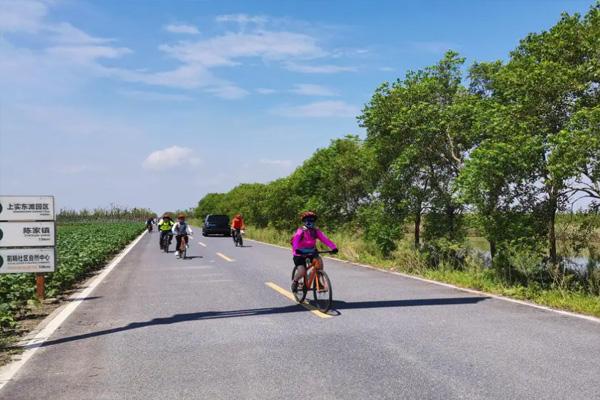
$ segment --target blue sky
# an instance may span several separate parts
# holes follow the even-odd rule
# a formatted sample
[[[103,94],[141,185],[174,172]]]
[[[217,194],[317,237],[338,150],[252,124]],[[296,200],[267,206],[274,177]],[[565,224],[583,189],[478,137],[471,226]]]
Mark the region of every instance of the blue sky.
[[[552,27],[563,11],[585,13],[593,1],[270,1],[152,1],[0,0],[0,194],[55,194],[59,207],[76,208],[114,205],[150,207],[156,211],[191,207],[207,192],[227,190],[242,182],[265,182],[288,174],[317,148],[326,146],[330,140],[349,133],[363,135],[355,119],[378,85],[402,76],[409,70],[433,64],[450,48],[467,57],[467,63],[504,59],[524,35]]]

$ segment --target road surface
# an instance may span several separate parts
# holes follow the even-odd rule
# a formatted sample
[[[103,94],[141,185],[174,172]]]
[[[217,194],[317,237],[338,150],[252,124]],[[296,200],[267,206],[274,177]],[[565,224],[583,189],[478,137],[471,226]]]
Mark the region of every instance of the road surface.
[[[334,287],[335,311],[329,318],[295,304],[280,292],[288,289],[292,263],[289,251],[248,240],[246,248],[235,248],[229,238],[194,238],[187,261],[159,251],[157,233],[145,236],[21,369],[0,392],[0,399],[79,399],[407,399],[600,399],[600,324],[360,267],[326,260],[326,266]]]

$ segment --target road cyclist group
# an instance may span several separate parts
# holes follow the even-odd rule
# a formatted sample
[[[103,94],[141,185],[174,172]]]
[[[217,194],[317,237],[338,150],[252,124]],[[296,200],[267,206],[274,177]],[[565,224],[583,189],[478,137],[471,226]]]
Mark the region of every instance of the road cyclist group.
[[[332,303],[332,289],[330,280],[324,270],[324,264],[321,255],[327,253],[336,254],[338,249],[335,243],[316,227],[317,213],[310,211],[305,211],[299,216],[302,224],[295,232],[290,241],[294,266],[292,274],[291,290],[295,298],[299,303],[303,303],[309,291],[313,293],[315,303],[318,309],[324,312],[328,311]],[[188,246],[189,237],[194,233],[186,221],[186,217],[184,213],[177,214],[177,222],[173,221],[170,213],[165,213],[157,224],[160,235],[159,239],[160,249],[167,251],[174,235],[176,239],[176,258],[185,258],[185,252]],[[235,246],[243,247],[243,235],[245,228],[244,220],[242,214],[238,214],[231,220],[231,233]],[[329,251],[321,251],[316,248],[318,240],[330,249]],[[148,231],[152,230],[153,219],[148,219],[147,224]]]
[[[177,258],[185,258],[186,251],[189,246],[189,239],[193,232],[186,220],[185,214],[181,213],[177,215],[177,222],[174,222],[170,213],[164,213],[163,215],[156,224],[159,232],[159,248],[167,253],[174,235],[176,240],[176,249],[175,254]],[[149,232],[152,232],[154,223],[154,218],[149,218],[146,222],[146,227]]]

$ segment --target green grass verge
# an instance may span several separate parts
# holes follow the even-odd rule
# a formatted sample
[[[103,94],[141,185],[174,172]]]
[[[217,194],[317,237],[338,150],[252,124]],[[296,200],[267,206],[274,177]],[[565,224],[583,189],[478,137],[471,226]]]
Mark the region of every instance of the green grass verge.
[[[343,260],[371,265],[379,268],[406,273],[412,275],[471,289],[531,302],[559,309],[600,317],[600,296],[595,296],[582,291],[572,291],[557,289],[542,289],[538,287],[527,287],[519,285],[508,285],[497,277],[493,270],[484,268],[471,262],[467,269],[461,270],[446,268],[440,268],[436,269],[428,268],[423,256],[411,248],[409,242],[405,241],[401,242],[399,248],[388,258],[383,258],[375,247],[358,237],[343,233],[335,233],[330,236],[341,250],[337,257]],[[251,227],[245,231],[248,238],[273,244],[289,247],[289,240],[293,232],[280,231],[272,228],[257,228]],[[476,248],[481,248],[482,243],[477,237],[469,242],[478,242]]]

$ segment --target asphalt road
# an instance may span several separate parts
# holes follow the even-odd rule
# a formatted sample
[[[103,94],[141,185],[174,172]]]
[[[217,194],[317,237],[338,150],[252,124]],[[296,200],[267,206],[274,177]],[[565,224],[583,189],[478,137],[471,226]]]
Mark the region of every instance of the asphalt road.
[[[600,399],[600,324],[508,302],[471,295],[465,292],[339,262],[326,261],[326,268],[332,280],[336,305],[331,317],[325,319],[286,298],[265,283],[270,282],[288,291],[292,257],[287,250],[248,241],[248,247],[236,249],[230,239],[194,237],[187,261],[158,251],[158,234],[146,235],[0,392],[0,399],[290,399]]]

